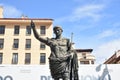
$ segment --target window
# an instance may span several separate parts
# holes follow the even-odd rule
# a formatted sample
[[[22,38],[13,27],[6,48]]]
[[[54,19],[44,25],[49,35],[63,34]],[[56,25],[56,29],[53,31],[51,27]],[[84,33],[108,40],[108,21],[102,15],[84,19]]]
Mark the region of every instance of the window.
[[[29,35],[31,34],[31,28],[32,27],[28,26],[26,28],[26,34],[30,34]]]
[[[14,34],[19,34],[19,30],[20,26],[19,25],[15,25],[14,28]]]
[[[43,63],[47,62],[46,61],[46,54],[44,53],[40,53],[40,64]]]
[[[30,53],[26,53],[25,56],[25,64],[30,64],[31,60],[31,54]]]
[[[46,48],[45,44],[41,42],[40,45],[40,49],[45,49]]]
[[[82,53],[83,58],[86,59],[86,53]]]
[[[26,39],[26,48],[31,48],[31,39]]]
[[[2,64],[3,57],[3,53],[0,53],[0,64]]]
[[[94,61],[91,61],[91,64],[94,64]]]
[[[4,25],[0,25],[0,34],[4,34],[5,32],[5,26]]]
[[[41,35],[45,35],[46,33],[46,27],[45,26],[41,26],[40,29],[40,33]]]
[[[13,49],[14,48],[18,48],[19,46],[19,39],[14,39]]]
[[[84,61],[80,61],[80,64],[85,64],[85,62]]]
[[[85,61],[85,64],[89,64],[89,61]]]
[[[12,60],[12,64],[17,64],[18,62],[18,53],[13,53]]]
[[[89,61],[80,61],[80,64],[89,64]]]
[[[0,49],[2,49],[4,45],[4,39],[0,39]]]

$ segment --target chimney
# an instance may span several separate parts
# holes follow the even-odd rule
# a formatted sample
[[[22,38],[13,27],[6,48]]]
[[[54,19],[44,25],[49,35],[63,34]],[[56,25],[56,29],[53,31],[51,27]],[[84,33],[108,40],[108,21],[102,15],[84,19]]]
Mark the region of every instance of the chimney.
[[[3,8],[4,7],[0,6],[0,18],[3,18]]]

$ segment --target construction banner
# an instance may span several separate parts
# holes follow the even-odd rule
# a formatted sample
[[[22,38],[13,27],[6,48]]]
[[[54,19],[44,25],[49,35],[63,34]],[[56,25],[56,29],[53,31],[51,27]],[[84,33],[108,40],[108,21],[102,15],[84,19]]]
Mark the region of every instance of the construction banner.
[[[51,76],[50,75],[49,65],[0,65],[0,80],[53,80]],[[100,64],[96,65],[79,65],[79,80],[120,80],[120,64],[109,64],[107,65],[103,64]]]

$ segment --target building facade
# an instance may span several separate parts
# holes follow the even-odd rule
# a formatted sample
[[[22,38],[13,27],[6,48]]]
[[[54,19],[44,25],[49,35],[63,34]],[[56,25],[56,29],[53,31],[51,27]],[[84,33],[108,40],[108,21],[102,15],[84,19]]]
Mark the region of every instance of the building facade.
[[[36,39],[35,38],[31,29],[30,24],[30,23],[32,19],[36,26],[36,28],[37,30],[41,37],[47,37],[51,38],[52,37],[52,33],[53,19],[44,19],[36,18],[38,19],[22,17],[23,18],[3,18],[2,10],[1,8],[3,7],[0,7],[0,64],[48,64],[48,59],[50,52],[50,51],[49,47],[44,44],[40,42]]]
[[[79,64],[94,64],[95,62],[95,56],[94,56],[90,53],[94,50],[92,49],[76,49],[77,54],[78,56],[78,60]]]
[[[120,50],[119,50],[116,52],[109,58],[103,63],[105,64],[120,64]]]
[[[53,19],[49,19],[33,18],[29,18],[25,16],[23,16],[20,18],[4,18],[3,15],[3,7],[0,6],[0,64],[12,64],[16,65],[18,64],[27,65],[31,64],[31,65],[35,64],[39,65],[38,64],[44,65],[49,63],[48,58],[51,52],[49,47],[35,39],[33,32],[31,29],[30,24],[30,23],[32,19],[35,24],[36,28],[41,37],[47,37],[51,38],[53,34],[52,30],[53,28]],[[78,57],[78,62],[79,60],[80,64],[94,64],[95,58],[94,56],[90,54],[92,51],[92,49],[76,49]]]

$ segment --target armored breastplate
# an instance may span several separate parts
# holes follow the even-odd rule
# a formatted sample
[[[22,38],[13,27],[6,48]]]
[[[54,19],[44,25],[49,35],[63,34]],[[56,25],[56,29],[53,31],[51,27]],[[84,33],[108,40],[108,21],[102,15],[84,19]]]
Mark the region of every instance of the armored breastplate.
[[[51,51],[52,55],[56,56],[57,57],[62,57],[66,55],[67,53],[68,46],[67,45],[67,39],[55,39],[51,41],[55,42],[52,44],[56,44],[51,47]]]

